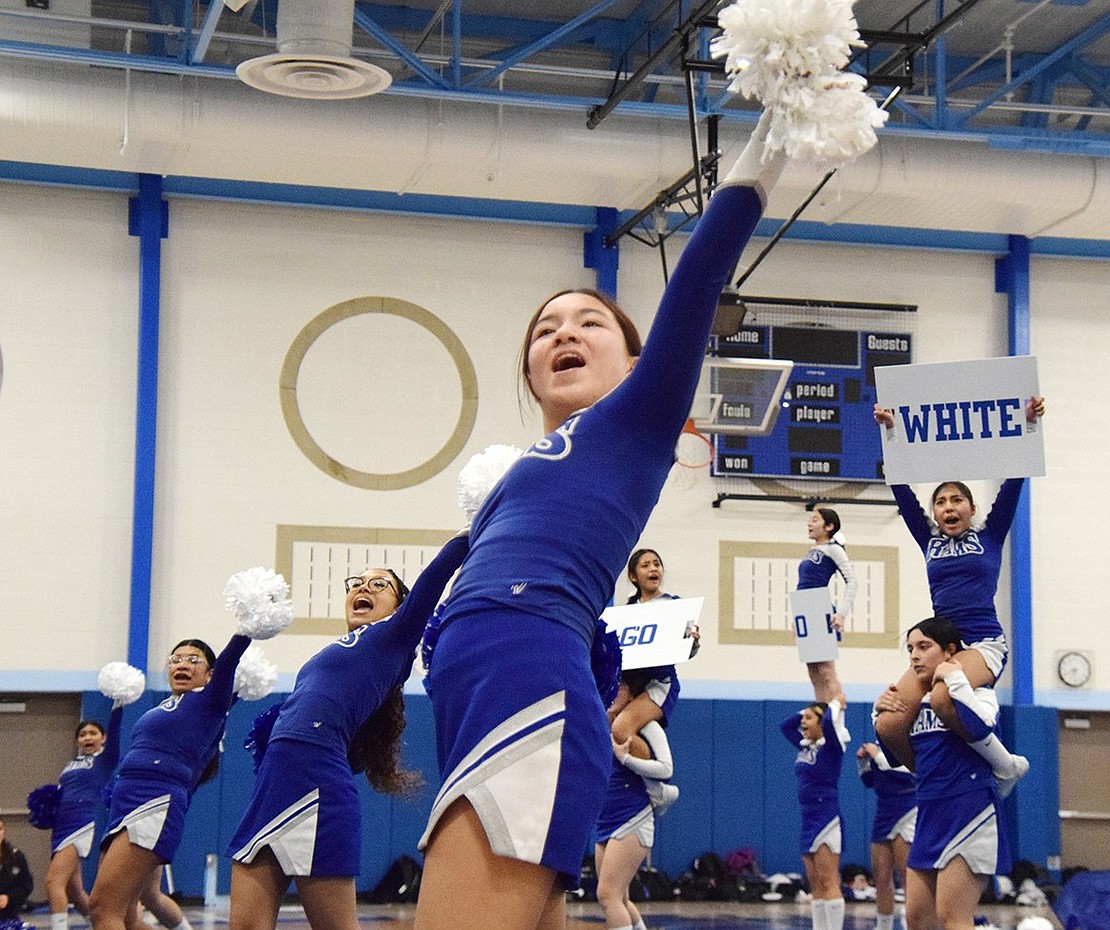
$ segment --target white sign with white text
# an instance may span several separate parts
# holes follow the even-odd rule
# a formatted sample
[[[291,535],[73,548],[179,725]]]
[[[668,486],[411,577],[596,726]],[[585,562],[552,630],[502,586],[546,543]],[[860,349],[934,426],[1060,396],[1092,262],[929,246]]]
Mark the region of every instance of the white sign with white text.
[[[1043,439],[1038,424],[1027,422],[1025,410],[1027,400],[1039,394],[1035,356],[1020,356],[963,362],[881,367],[875,369],[878,404],[894,411],[894,428],[881,430],[886,484],[906,484],[952,480],[998,479],[1045,474]]]
[[[645,603],[609,607],[601,614],[608,628],[616,632],[622,646],[622,668],[627,669],[645,668],[677,664],[688,660],[694,640],[686,635],[698,621],[704,600],[703,596],[691,598],[657,598]]]

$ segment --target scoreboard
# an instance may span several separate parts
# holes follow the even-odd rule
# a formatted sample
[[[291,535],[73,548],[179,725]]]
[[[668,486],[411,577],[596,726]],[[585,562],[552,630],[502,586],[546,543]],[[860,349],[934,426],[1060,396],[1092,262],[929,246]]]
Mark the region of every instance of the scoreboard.
[[[909,305],[807,301],[758,297],[737,297],[726,294],[721,299],[742,303],[747,311],[736,335],[713,338],[707,363],[716,413],[713,424],[703,428],[713,433],[714,453],[710,473],[718,477],[772,477],[882,481],[881,440],[872,416],[876,397],[874,371],[876,367],[912,363],[916,307]],[[743,360],[779,360],[793,363],[769,432],[755,436],[744,427],[742,414],[753,409],[748,380],[712,362],[712,358]]]

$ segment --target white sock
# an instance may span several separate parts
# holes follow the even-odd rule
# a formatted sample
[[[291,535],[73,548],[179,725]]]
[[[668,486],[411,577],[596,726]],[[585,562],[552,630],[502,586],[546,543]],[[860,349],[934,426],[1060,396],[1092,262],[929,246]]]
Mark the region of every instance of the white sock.
[[[172,930],[193,930],[191,925],[187,918],[183,916],[181,922],[177,926],[169,929]]]
[[[843,898],[825,900],[826,910],[827,930],[843,930],[845,913],[845,902]]]
[[[68,912],[62,912],[60,913],[51,913],[50,918],[50,924],[51,930],[68,930]]]
[[[894,915],[878,913],[876,926],[877,930],[893,930]]]
[[[642,917],[632,926],[632,930],[646,930],[646,927]]]
[[[983,739],[975,742],[969,742],[970,746],[991,765],[994,774],[999,777],[1011,777],[1014,773],[1014,764],[1012,754],[998,738],[992,733]]]
[[[828,923],[828,915],[826,906],[829,902],[824,899],[811,899],[811,921],[813,930],[829,930]]]

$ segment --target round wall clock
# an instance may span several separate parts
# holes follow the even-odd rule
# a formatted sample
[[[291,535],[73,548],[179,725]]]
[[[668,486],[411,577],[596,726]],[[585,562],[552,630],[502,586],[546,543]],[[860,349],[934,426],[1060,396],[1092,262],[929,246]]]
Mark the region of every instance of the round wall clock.
[[[1058,657],[1057,664],[1057,673],[1059,678],[1065,685],[1076,688],[1081,687],[1089,682],[1092,670],[1091,661],[1087,655],[1075,650],[1065,652]]]

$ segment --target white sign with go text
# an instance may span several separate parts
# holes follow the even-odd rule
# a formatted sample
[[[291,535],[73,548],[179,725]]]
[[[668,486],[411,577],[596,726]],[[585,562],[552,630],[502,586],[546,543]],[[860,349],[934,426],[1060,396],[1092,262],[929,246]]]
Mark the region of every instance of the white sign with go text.
[[[609,629],[617,633],[622,649],[622,668],[632,669],[671,665],[688,661],[694,640],[686,635],[697,623],[704,601],[703,597],[688,598],[657,598],[645,603],[608,607],[601,616]]]
[[[878,404],[894,411],[894,428],[881,430],[886,484],[906,484],[952,480],[997,479],[1045,474],[1043,440],[1038,424],[1026,421],[1025,408],[1028,398],[1039,395],[1036,359],[1030,355],[962,362],[881,367],[875,369]]]

